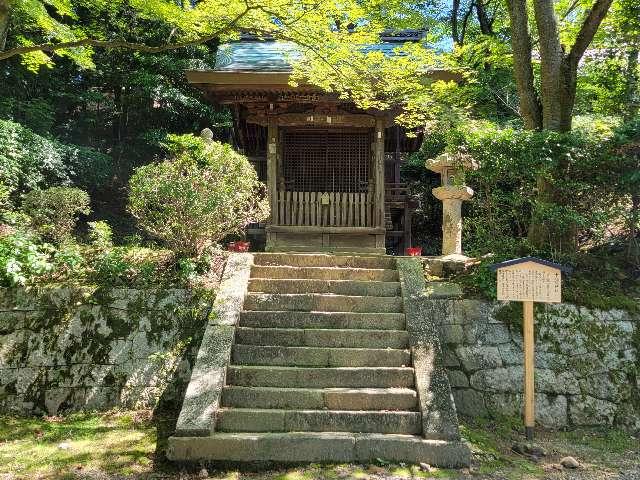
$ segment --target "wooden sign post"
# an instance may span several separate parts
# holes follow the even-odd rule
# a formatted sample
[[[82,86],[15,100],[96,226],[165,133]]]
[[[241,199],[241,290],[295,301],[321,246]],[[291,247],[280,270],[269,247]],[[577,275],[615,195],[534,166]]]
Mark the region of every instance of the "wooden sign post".
[[[523,301],[524,376],[524,422],[527,439],[532,441],[535,422],[535,392],[534,373],[535,369],[534,326],[534,302],[551,303],[561,303],[561,276],[562,272],[570,273],[570,268],[555,263],[533,257],[525,257],[492,265],[491,268],[497,272],[497,299],[504,301]]]

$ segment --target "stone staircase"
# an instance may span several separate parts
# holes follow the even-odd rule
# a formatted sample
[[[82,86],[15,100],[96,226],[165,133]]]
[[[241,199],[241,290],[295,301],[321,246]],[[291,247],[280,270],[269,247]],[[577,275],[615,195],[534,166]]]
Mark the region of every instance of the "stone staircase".
[[[182,456],[218,461],[243,462],[367,462],[377,458],[455,467],[468,464],[468,448],[456,439],[423,437],[423,425],[403,309],[403,299],[395,258],[384,256],[362,256],[272,253],[255,255],[243,308],[240,314],[219,408],[216,413],[214,433],[182,448],[191,449]]]

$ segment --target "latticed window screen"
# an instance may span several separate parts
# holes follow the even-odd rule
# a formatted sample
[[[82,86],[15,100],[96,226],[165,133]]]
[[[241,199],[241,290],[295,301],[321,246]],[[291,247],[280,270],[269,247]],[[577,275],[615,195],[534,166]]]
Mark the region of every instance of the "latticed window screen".
[[[368,131],[336,130],[284,130],[282,139],[283,155],[283,171],[286,190],[302,192],[367,192],[368,188],[371,148],[371,137]]]

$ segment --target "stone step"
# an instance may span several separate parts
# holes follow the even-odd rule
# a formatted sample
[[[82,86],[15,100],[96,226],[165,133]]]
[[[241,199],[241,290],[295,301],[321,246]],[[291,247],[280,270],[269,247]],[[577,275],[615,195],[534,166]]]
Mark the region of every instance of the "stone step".
[[[282,328],[299,328],[308,329],[317,328],[328,329],[333,328],[344,329],[402,330],[406,327],[405,315],[401,313],[355,313],[333,312],[308,312],[286,311],[241,311],[240,316],[240,325],[247,327]]]
[[[350,256],[365,255],[370,255],[384,256],[386,253],[386,248],[382,247],[366,247],[344,246],[325,246],[327,247],[317,246],[301,245],[285,244],[287,245],[275,246],[268,251],[272,253],[281,252],[288,254],[304,254],[327,255],[346,255]]]
[[[245,344],[236,344],[233,346],[232,359],[233,364],[246,365],[304,366],[329,367],[335,367],[386,366],[390,367],[410,365],[411,360],[409,351],[400,349],[352,348],[344,348],[269,346]]]
[[[363,388],[359,389],[341,388],[314,389],[291,388],[224,386],[222,400],[222,406],[231,406],[241,408],[325,410],[397,410],[412,411],[417,408],[417,391],[407,388]]]
[[[169,437],[167,456],[171,461],[190,462],[224,461],[238,463],[272,462],[277,463],[360,463],[367,464],[382,459],[393,462],[401,462],[417,464],[423,462],[438,468],[460,468],[469,466],[471,459],[470,449],[465,443],[439,440],[427,440],[415,435],[334,432],[242,433],[228,433],[216,432],[207,437]]]
[[[422,432],[421,414],[417,412],[393,411],[347,411],[325,410],[294,410],[260,409],[222,408],[216,414],[216,430],[224,432],[287,432],[302,431],[306,432],[319,431],[342,432],[387,433],[418,434]]]
[[[398,349],[404,349],[408,347],[408,332],[403,330],[366,330],[320,329],[293,329],[238,327],[236,331],[236,344],[242,344],[275,346],[310,347],[357,348],[370,348],[377,349],[381,348]]]
[[[277,294],[329,293],[338,295],[359,296],[396,297],[401,295],[400,282],[357,281],[351,280],[328,280],[306,279],[284,279],[252,278],[249,282],[248,291]]]
[[[289,266],[300,267],[327,267],[381,269],[396,269],[396,258],[389,256],[338,255],[324,254],[312,254],[270,253],[254,254],[254,265],[261,265]]]
[[[271,311],[278,310],[301,311],[324,311],[370,313],[401,313],[403,308],[402,297],[355,296],[323,294],[273,294],[251,293],[246,296],[244,304],[244,310],[254,310]]]
[[[230,365],[227,369],[227,385],[302,388],[333,388],[337,387],[358,388],[403,388],[414,387],[414,369],[409,367],[346,367],[324,368],[302,367],[250,366]]]
[[[374,281],[397,282],[399,277],[396,269],[382,269],[335,267],[299,267],[285,266],[253,265],[251,271],[251,278],[258,278],[283,279],[303,279],[336,280]]]

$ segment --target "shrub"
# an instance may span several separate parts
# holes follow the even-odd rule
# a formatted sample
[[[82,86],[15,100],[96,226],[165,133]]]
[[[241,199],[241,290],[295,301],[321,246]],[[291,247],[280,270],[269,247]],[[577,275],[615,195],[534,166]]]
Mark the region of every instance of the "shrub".
[[[34,190],[25,195],[22,207],[25,213],[31,217],[33,227],[44,239],[59,243],[69,239],[72,234],[80,214],[90,214],[89,197],[87,193],[77,188],[67,187],[53,187],[45,190]]]
[[[93,258],[91,263],[92,267],[87,276],[89,282],[101,285],[120,286],[132,288],[147,288],[151,286],[170,286],[174,287],[189,284],[199,274],[205,273],[208,266],[202,265],[190,259],[176,259],[175,255],[171,250],[153,249],[142,247],[122,247],[118,246],[107,249]]]
[[[466,174],[466,181],[476,191],[473,200],[464,204],[464,248],[470,255],[484,258],[480,265],[456,278],[472,293],[495,299],[496,274],[488,268],[490,264],[511,258],[534,255],[574,266],[574,274],[564,285],[565,299],[595,308],[626,308],[637,303],[637,271],[624,256],[634,226],[633,195],[640,191],[639,155],[628,154],[629,150],[636,151],[640,134],[640,121],[618,126],[605,121],[579,121],[571,133],[535,132],[500,126],[487,122],[472,122],[447,133],[447,149],[451,151],[464,149],[476,159],[480,169]],[[550,225],[551,235],[561,236],[572,227],[577,232],[578,250],[557,249],[552,241],[541,247],[535,247],[528,241],[529,227],[536,221]],[[537,192],[539,177],[550,181],[555,187],[554,196],[542,202]]]
[[[108,223],[104,221],[98,221],[94,222],[88,222],[89,232],[89,239],[92,245],[99,250],[104,250],[113,246],[113,241],[112,239],[113,235],[112,230]]]
[[[74,183],[90,190],[101,189],[113,175],[113,163],[111,157],[88,147],[66,144],[41,136],[15,122],[0,120],[0,177],[5,185],[18,193],[23,193],[29,190]]]
[[[10,198],[12,192],[11,188],[0,182],[0,220],[2,220],[5,212],[12,210],[13,206]]]
[[[51,271],[55,267],[51,261],[50,256],[53,246],[38,243],[34,237],[22,232],[15,232],[8,235],[0,235],[0,285],[4,287],[21,286],[28,284],[32,278],[43,275]]]
[[[130,180],[129,210],[143,229],[163,241],[176,252],[188,256],[198,256],[212,243],[218,242],[227,235],[238,232],[249,223],[263,220],[268,213],[264,187],[258,180],[254,169],[245,157],[233,151],[230,146],[215,142],[207,142],[192,135],[169,136],[168,148],[173,157],[161,163],[148,165],[138,168]]]
[[[518,254],[534,253],[527,241],[530,225],[544,223],[556,235],[561,236],[571,229],[577,229],[580,247],[601,243],[606,236],[606,230],[622,216],[627,201],[616,186],[616,178],[623,174],[625,169],[613,152],[613,130],[609,128],[595,128],[599,125],[596,121],[588,126],[596,126],[587,132],[584,128],[565,134],[545,131],[535,132],[512,128],[502,128],[489,122],[474,122],[449,134],[447,149],[452,150],[464,149],[478,161],[479,170],[467,173],[467,182],[476,192],[472,202],[465,205],[465,245],[472,254],[482,254],[488,252]],[[554,185],[554,201],[541,200],[538,194],[538,180],[543,177]],[[551,249],[554,242],[550,242],[539,254],[558,255],[559,251]],[[572,253],[574,249],[564,249],[563,254]]]

